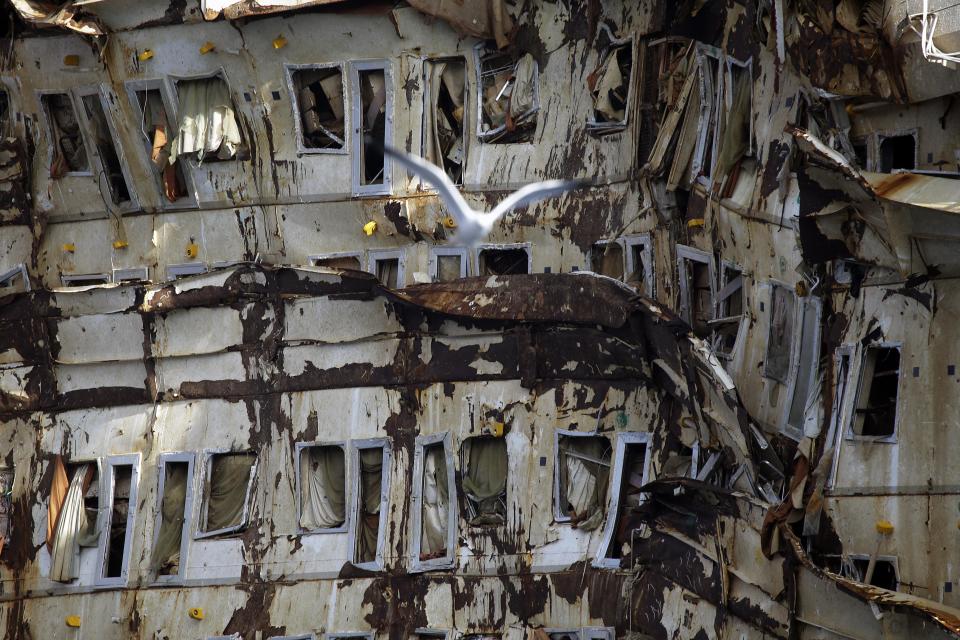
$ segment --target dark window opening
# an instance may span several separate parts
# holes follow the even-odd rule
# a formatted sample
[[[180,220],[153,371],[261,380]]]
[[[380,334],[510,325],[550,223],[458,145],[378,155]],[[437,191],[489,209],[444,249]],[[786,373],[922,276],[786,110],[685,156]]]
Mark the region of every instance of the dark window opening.
[[[525,249],[519,248],[512,249],[484,249],[479,252],[479,270],[481,276],[527,274],[529,270],[529,255]]]
[[[465,83],[465,62],[461,59],[456,60],[428,61],[426,65],[427,88],[429,93],[425,96],[428,100],[424,110],[424,157],[435,165],[442,167],[455,184],[461,184],[465,153],[464,142],[465,100],[466,96]]]
[[[895,563],[891,560],[877,559],[874,568],[873,573],[868,584],[881,588],[893,591],[897,591],[899,582],[897,576]],[[854,576],[858,581],[865,581],[869,563],[869,558],[853,558],[852,562],[858,575]]]
[[[355,538],[356,542],[354,551],[356,563],[376,562],[377,557],[380,523],[383,512],[383,498],[384,448],[379,446],[359,450],[359,472],[358,476],[359,508],[356,525]]]
[[[709,322],[713,319],[712,308],[712,293],[709,263],[684,258],[683,262],[685,273],[681,274],[686,278],[687,300],[689,307],[687,311],[687,319],[696,335],[700,337],[709,336],[710,330]]]
[[[892,436],[895,431],[898,394],[900,361],[901,357],[899,349],[895,347],[886,347],[872,346],[867,348],[862,369],[853,431],[858,435],[880,437]]]
[[[135,94],[142,115],[140,125],[140,131],[156,177],[160,184],[162,193],[167,202],[174,203],[188,195],[181,162],[170,163],[171,145],[175,132],[172,128],[160,89],[137,90]]]
[[[619,559],[623,557],[628,550],[632,541],[632,532],[640,526],[640,521],[633,517],[633,511],[643,503],[645,494],[639,490],[643,485],[646,457],[646,445],[642,443],[628,443],[625,449],[622,475],[619,479],[619,485],[613,489],[619,493],[619,504],[612,538],[606,552],[606,558]]]
[[[107,547],[104,553],[105,560],[103,569],[104,573],[103,577],[110,578],[122,577],[123,562],[126,556],[126,542],[131,486],[133,471],[133,465],[117,465],[112,467],[113,473],[113,494],[112,507],[110,515],[109,530],[106,540]]]
[[[7,136],[12,135],[13,128],[13,124],[11,119],[9,95],[7,91],[0,89],[0,135]]]
[[[53,155],[50,170],[51,178],[59,178],[71,172],[89,172],[89,163],[78,120],[69,95],[65,93],[43,95],[41,99],[50,127],[50,132],[52,137]]]
[[[617,242],[611,242],[607,243],[600,243],[593,246],[591,253],[591,271],[617,279],[623,279],[624,273],[624,259],[623,248]]]
[[[181,552],[189,478],[189,463],[170,461],[163,464],[163,493],[160,506],[160,524],[151,559],[151,566],[157,575],[179,575],[182,561]]]
[[[302,144],[305,149],[340,149],[344,148],[345,129],[343,83],[342,71],[339,67],[297,70],[291,74],[296,98],[294,104],[298,108],[302,131]]]
[[[889,173],[897,169],[911,170],[915,169],[916,147],[916,138],[912,135],[904,135],[883,138],[880,143],[879,156],[879,172],[884,173]]]
[[[399,258],[377,259],[375,265],[375,274],[379,281],[385,286],[389,288],[398,288],[401,284],[399,280]]]
[[[480,123],[481,139],[489,143],[508,143],[531,142],[536,128],[539,105],[537,84],[539,80],[537,64],[529,53],[516,60],[506,53],[494,52],[482,56],[480,60],[480,75],[479,84],[481,104]]]
[[[465,440],[461,447],[461,464],[462,472],[461,483],[466,500],[468,522],[472,526],[497,526],[505,523],[507,511],[506,498],[506,486],[509,469],[506,442],[502,437],[484,436],[475,436]]]
[[[83,287],[97,285],[104,285],[110,283],[110,277],[105,274],[98,274],[94,275],[61,275],[62,282],[65,287]]]
[[[866,139],[858,139],[856,140],[852,140],[851,143],[855,156],[855,160],[859,168],[866,170],[868,165],[869,153],[869,147]]]
[[[628,274],[627,281],[635,287],[642,294],[650,296],[652,293],[646,290],[648,265],[646,265],[646,246],[642,244],[634,244],[629,247],[632,260],[632,272]]]
[[[579,632],[573,631],[563,631],[559,632],[555,632],[548,634],[549,640],[580,640],[580,636]]]
[[[715,138],[719,130],[719,124],[721,116],[720,111],[723,107],[719,99],[722,94],[722,77],[720,73],[720,62],[718,58],[707,57],[707,65],[714,94],[705,97],[711,102],[707,127],[706,142],[702,159],[701,174],[709,179],[712,175]]]
[[[338,256],[340,257],[319,258],[314,260],[314,265],[331,269],[362,270],[361,264],[359,258],[355,256]]]
[[[4,542],[10,539],[11,525],[12,501],[12,493],[14,477],[14,470],[10,468],[2,468],[0,471],[0,541]],[[0,547],[0,554],[5,546]]]
[[[437,255],[437,270],[436,281],[441,282],[449,282],[461,278],[463,257],[460,255]]]
[[[114,136],[110,129],[99,95],[86,95],[81,100],[90,130],[93,142],[101,161],[103,175],[98,177],[98,182],[102,186],[104,182],[109,190],[111,201],[116,205],[128,204],[131,198],[125,176],[123,175],[122,166],[115,144]]]
[[[384,184],[385,162],[382,146],[386,143],[386,91],[385,72],[381,70],[359,71],[362,129],[361,138],[360,185]],[[368,136],[377,142],[377,144],[368,144],[367,140]]]

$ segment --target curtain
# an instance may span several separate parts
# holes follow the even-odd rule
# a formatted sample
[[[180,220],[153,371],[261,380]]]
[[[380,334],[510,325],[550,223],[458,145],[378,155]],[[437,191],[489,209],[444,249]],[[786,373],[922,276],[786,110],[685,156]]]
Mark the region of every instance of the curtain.
[[[440,121],[444,117],[439,108],[439,97],[442,84],[442,76],[448,64],[439,62],[431,65],[429,84],[430,89],[429,102],[425,111],[425,130],[429,138],[424,150],[426,159],[438,166],[443,167],[443,158],[445,154],[442,145],[439,131]]]
[[[534,107],[534,100],[536,63],[532,55],[527,53],[518,60],[514,69],[514,85],[510,93],[510,117],[516,118],[521,116]]]
[[[619,49],[612,49],[604,62],[594,73],[596,83],[594,91],[594,111],[603,116],[602,120],[613,122],[623,121],[625,117],[625,106],[616,107],[611,100],[610,94],[616,90],[620,90],[626,85],[620,66],[618,57]]]
[[[729,171],[743,156],[748,151],[749,137],[749,122],[751,106],[751,77],[746,69],[738,70],[733,74],[732,83],[733,97],[732,106],[727,115],[727,122],[722,134],[722,140],[718,155],[716,174],[718,178],[724,177]]]
[[[560,483],[564,502],[561,506],[578,528],[586,530],[596,529],[602,522],[606,505],[606,492],[611,452],[609,444],[604,438],[576,438],[561,439],[560,452]]]
[[[360,470],[360,493],[359,516],[357,525],[356,546],[357,562],[375,562],[376,556],[380,517],[383,463],[383,449],[379,447],[363,449],[359,450]]]
[[[243,522],[243,513],[246,502],[250,476],[255,456],[249,453],[219,454],[212,459],[207,513],[206,532],[240,526]]]
[[[228,159],[234,157],[241,142],[240,133],[228,87],[225,81],[219,77],[180,81],[177,85],[180,102],[180,118],[177,136],[173,142],[170,157],[171,164],[182,154],[195,154],[200,162],[209,154],[216,154],[217,159]]]
[[[79,551],[81,546],[96,546],[98,542],[97,509],[86,509],[84,500],[86,492],[93,479],[95,467],[92,463],[79,465],[75,471],[58,509],[54,509],[55,496],[52,491],[49,512],[57,511],[56,522],[52,538],[48,538],[51,557],[50,580],[68,582],[79,576]],[[58,481],[55,470],[54,487],[59,492],[62,478]]]
[[[424,457],[422,503],[421,558],[440,557],[447,553],[447,545],[449,494],[445,447],[441,444],[426,448]]]
[[[441,168],[445,167],[445,158],[461,166],[463,153],[462,142],[462,134],[464,107],[463,101],[465,81],[464,68],[462,63],[435,62],[430,65],[429,100],[425,110],[425,130],[428,138],[424,147],[425,158]],[[441,107],[441,92],[444,88],[453,108],[450,114]]]
[[[151,561],[151,569],[159,575],[178,575],[181,561],[180,555],[183,532],[184,517],[188,478],[188,465],[184,463],[166,463],[164,467],[164,491],[161,504],[161,521],[158,535],[155,541]]]
[[[345,466],[343,449],[336,446],[324,446],[312,447],[302,450],[300,461],[300,526],[307,530],[326,528],[336,528],[345,522]]]
[[[494,524],[502,524],[506,517],[506,507],[505,503],[507,471],[507,456],[506,443],[503,438],[485,437],[476,437],[465,441],[463,446],[467,465],[466,473],[462,483],[464,491],[474,507],[476,513],[469,523],[473,525]]]

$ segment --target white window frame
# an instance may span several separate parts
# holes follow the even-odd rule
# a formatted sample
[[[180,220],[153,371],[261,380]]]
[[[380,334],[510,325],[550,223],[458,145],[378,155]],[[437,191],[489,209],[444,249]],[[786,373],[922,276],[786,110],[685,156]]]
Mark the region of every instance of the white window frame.
[[[80,126],[82,139],[87,160],[87,171],[67,171],[60,177],[94,177],[94,165],[91,150],[87,148],[88,138],[84,131],[85,120],[81,121],[80,109],[74,91],[67,89],[45,89],[36,91],[39,112],[43,119],[46,137],[49,142],[49,148],[46,161],[48,174],[55,149],[54,131],[52,119],[52,115],[46,105],[44,98],[50,95],[66,95],[74,112],[74,116]],[[55,180],[50,175],[48,179]]]
[[[426,142],[427,136],[426,115],[427,109],[431,108],[430,99],[432,88],[429,72],[429,65],[436,63],[455,61],[462,62],[464,69],[464,84],[463,101],[464,107],[463,128],[463,163],[461,169],[461,180],[454,184],[461,188],[463,184],[463,179],[466,174],[466,162],[468,157],[469,123],[468,115],[470,101],[469,97],[470,89],[468,76],[469,64],[466,55],[455,55],[449,56],[425,57],[421,59],[423,85],[421,125],[420,156],[425,159]],[[420,190],[427,192],[436,192],[435,188],[419,178]],[[445,169],[440,167],[445,173]]]
[[[145,282],[149,282],[149,271],[147,267],[134,267],[130,268],[116,268],[112,270],[112,281],[117,284],[121,284],[126,280],[140,280]]]
[[[296,507],[297,529],[299,535],[346,533],[350,530],[352,510],[348,508],[351,503],[351,493],[353,488],[351,480],[351,458],[348,441],[313,441],[311,442],[296,442],[295,447],[294,469],[295,475]],[[311,529],[303,528],[300,524],[302,517],[301,482],[300,460],[304,451],[315,447],[338,447],[343,451],[344,461],[344,479],[345,507],[344,522],[340,527]]]
[[[349,531],[349,544],[351,564],[360,569],[376,571],[384,568],[384,546],[386,542],[386,528],[389,517],[389,499],[392,455],[389,438],[371,438],[350,441],[350,466],[353,471],[351,480],[352,498],[349,517],[351,524]],[[381,507],[378,527],[377,548],[374,561],[356,562],[357,527],[359,523],[359,504],[361,497],[360,483],[361,477],[360,450],[381,448],[383,452],[381,479]],[[335,637],[367,637],[363,634],[339,634]]]
[[[31,287],[28,272],[25,263],[21,262],[16,266],[0,274],[0,290],[15,286],[18,278],[23,282],[24,287],[24,291],[30,291]]]
[[[95,581],[96,587],[108,587],[125,586],[128,582],[132,547],[132,541],[138,504],[138,489],[141,457],[139,453],[105,456],[103,468],[106,472],[100,474],[100,492],[98,522],[100,528],[97,552],[97,571]],[[115,470],[116,466],[131,466],[130,493],[126,521],[121,575],[117,577],[104,577],[107,560],[106,551],[110,536],[110,526],[113,508],[115,484]]]
[[[372,249],[368,251],[367,266],[368,272],[377,277],[377,271],[376,269],[378,261],[396,259],[398,260],[397,289],[405,287],[406,266],[405,253],[404,249]],[[390,286],[385,283],[380,283],[384,286]]]
[[[527,142],[500,142],[496,140],[497,136],[506,130],[506,123],[494,129],[483,131],[483,82],[482,59],[487,55],[495,55],[503,52],[495,50],[490,50],[486,43],[480,42],[474,46],[473,51],[476,93],[476,136],[481,143],[494,144],[533,144],[533,141]],[[539,115],[541,104],[539,86],[539,63],[534,59],[533,107],[519,116],[516,120],[525,120],[533,114]],[[521,57],[517,57],[513,62],[514,68]]]
[[[597,554],[592,564],[597,568],[605,568],[620,569],[622,560],[607,557],[613,538],[620,506],[620,488],[622,484],[627,449],[629,445],[644,444],[645,450],[642,484],[646,485],[650,480],[650,465],[652,450],[649,432],[617,432],[616,437],[612,469],[608,491],[608,505],[600,543],[597,549]]]
[[[345,251],[343,252],[335,252],[309,255],[307,258],[310,265],[317,267],[325,268],[317,263],[322,260],[345,258],[356,258],[361,269],[367,264],[362,251]]]
[[[638,74],[636,73],[639,48],[633,37],[629,37],[625,39],[610,41],[600,59],[597,69],[601,67],[617,49],[627,46],[631,48],[631,74],[627,81],[628,92],[626,98],[626,103],[623,120],[618,122],[597,122],[595,112],[591,105],[590,114],[587,120],[587,129],[596,135],[602,135],[622,132],[630,123],[630,113],[633,102],[634,93],[636,89],[635,85]]]
[[[770,334],[773,329],[774,311],[774,292],[776,288],[781,288],[787,291],[793,296],[794,304],[793,322],[796,324],[797,310],[800,305],[795,289],[779,281],[771,280],[766,284],[767,294],[767,307],[765,313],[767,317],[766,336],[766,345],[763,356],[763,377],[781,384],[789,384],[790,378],[790,369],[786,374],[786,381],[772,375],[768,368],[770,338]],[[788,360],[792,365],[794,358],[794,350],[798,328],[794,325],[791,330],[792,334],[790,338],[790,351],[788,355]]]
[[[854,382],[852,402],[847,409],[844,424],[845,439],[850,441],[871,442],[890,444],[894,444],[898,442],[899,429],[902,413],[903,398],[901,385],[903,384],[903,344],[899,341],[878,341],[865,345],[861,345],[853,356],[858,364],[855,370],[851,365],[849,374]],[[870,348],[896,348],[900,354],[900,365],[898,371],[898,379],[897,402],[893,433],[888,436],[873,436],[857,434],[854,430],[854,424],[856,420],[856,411],[859,404],[864,382],[863,376],[865,363]],[[852,388],[848,382],[847,389]]]
[[[85,146],[89,148],[88,155],[97,167],[96,183],[107,208],[113,208],[122,213],[140,210],[139,200],[127,158],[118,132],[118,128],[110,108],[110,98],[116,98],[105,84],[74,88],[75,103],[78,107],[78,115]],[[118,159],[121,171],[130,200],[124,204],[114,204],[109,194],[109,188],[102,184],[100,174],[106,175],[106,166],[93,139],[91,124],[82,100],[91,96],[96,96],[104,115],[112,140],[113,147]],[[105,187],[108,193],[103,193]]]
[[[624,236],[626,266],[625,279],[636,270],[633,252],[634,247],[642,247],[641,252],[644,262],[644,279],[648,298],[655,299],[655,280],[652,241],[651,235],[647,233]]]
[[[819,298],[809,295],[804,297],[797,297],[796,313],[794,324],[793,344],[791,348],[791,364],[786,398],[781,419],[781,432],[786,436],[798,442],[803,438],[804,432],[803,415],[799,425],[793,425],[789,423],[789,415],[799,381],[799,376],[803,374],[800,368],[804,342],[811,342],[816,352],[813,361],[813,365],[808,373],[808,392],[814,392],[816,379],[819,371],[819,360],[822,304]],[[812,307],[815,311],[816,317],[811,336],[806,336],[806,327],[804,321],[807,309]]]
[[[200,494],[199,509],[197,509],[197,520],[193,538],[198,539],[210,538],[228,533],[241,531],[248,525],[251,497],[258,466],[258,456],[253,450],[205,449],[202,453],[202,475],[200,481]],[[248,481],[241,520],[239,524],[211,531],[205,531],[209,498],[207,491],[212,471],[212,460],[214,456],[222,454],[249,454],[253,454],[254,458]]]
[[[102,286],[111,282],[111,278],[110,274],[102,273],[91,273],[89,274],[61,274],[61,281],[64,287],[78,288],[88,286]],[[85,282],[93,282],[95,284],[89,285],[82,284]],[[95,282],[102,279],[104,283]]]
[[[190,262],[184,263],[171,264],[166,267],[166,281],[173,281],[180,277],[184,277],[194,275],[199,275],[210,271],[204,262]]]
[[[192,452],[168,452],[159,455],[157,464],[158,474],[158,491],[156,505],[156,511],[151,551],[157,542],[162,522],[162,510],[165,485],[166,463],[184,463],[188,464],[187,475],[187,481],[181,537],[179,572],[175,575],[163,575],[157,574],[152,576],[152,581],[157,584],[180,584],[184,583],[190,537],[190,532],[195,494],[195,469],[196,455]]]
[[[590,248],[589,259],[589,270],[600,275],[606,275],[593,271],[594,264],[594,257],[598,251],[610,245],[616,245],[620,247],[622,256],[621,265],[623,272],[623,277],[618,279],[625,282],[628,274],[626,270],[627,261],[626,257],[627,249],[625,241],[621,238],[601,239],[593,243]]]
[[[436,283],[439,275],[439,257],[444,256],[459,256],[461,259],[460,278],[468,277],[470,272],[470,263],[469,250],[465,247],[431,246],[429,250],[429,262],[428,267],[431,280]]]
[[[350,141],[347,134],[350,130],[351,123],[348,118],[353,112],[349,107],[350,97],[347,90],[347,64],[343,62],[329,62],[327,63],[305,64],[284,64],[284,76],[290,98],[298,155],[348,155],[350,151]],[[338,69],[341,77],[341,88],[343,100],[344,124],[344,138],[340,149],[307,147],[304,143],[302,117],[299,104],[299,97],[293,75],[299,71],[320,70]]]
[[[132,112],[139,123],[135,135],[138,140],[142,161],[147,166],[152,167],[149,148],[152,148],[152,142],[140,138],[146,133],[141,130],[144,123],[144,114],[137,97],[138,93],[155,90],[159,91],[170,128],[168,135],[172,141],[178,133],[179,120],[178,111],[179,104],[172,81],[167,78],[154,78],[156,79],[130,80],[124,84]],[[176,202],[170,203],[163,193],[162,176],[151,168],[161,208],[165,210],[171,210],[193,208],[197,207],[197,197],[193,179],[193,174],[188,165],[182,165],[181,170],[186,194]]]
[[[733,359],[733,354],[745,335],[747,311],[748,293],[746,274],[743,267],[731,261],[722,259],[720,263],[719,283],[715,303],[714,322],[718,325],[722,323],[733,323],[733,319],[739,317],[737,321],[737,332],[734,344],[729,352],[721,351],[719,339],[714,341],[714,352],[717,357],[728,361]],[[734,281],[728,279],[728,271],[736,271],[739,275],[741,282],[739,289],[741,293],[742,311],[740,315],[729,315],[729,307],[724,305],[737,289],[732,290],[725,297],[721,297],[724,289]]]
[[[361,639],[374,640],[374,633],[370,632],[344,632],[342,633],[328,633],[324,634],[324,640],[353,639]]]
[[[481,264],[480,257],[482,252],[489,250],[508,250],[521,249],[525,251],[528,259],[527,268],[527,273],[532,275],[533,269],[531,243],[527,242],[521,243],[497,243],[481,244],[474,249],[474,258],[476,266],[476,274],[481,276]]]
[[[686,261],[696,262],[707,265],[711,299],[709,305],[711,320],[715,318],[716,302],[716,282],[715,263],[713,255],[704,251],[685,245],[676,244],[678,280],[680,297],[679,316],[692,327],[693,326],[692,303],[690,284],[687,279]]]
[[[692,157],[691,174],[699,184],[708,187],[712,184],[712,178],[717,152],[717,135],[719,127],[710,127],[711,118],[716,114],[718,118],[723,105],[723,77],[725,66],[723,53],[717,48],[697,42],[696,51],[697,70],[699,74],[700,94],[700,113],[697,143]],[[720,87],[714,87],[714,80],[710,71],[710,58],[717,61],[717,82]],[[708,134],[713,136],[710,158],[705,158]],[[702,175],[705,169],[709,170],[710,176]]]
[[[581,631],[580,640],[615,640],[615,629],[612,627],[584,627]]]
[[[750,106],[748,110],[748,140],[747,149],[745,156],[752,157],[756,157],[757,146],[754,140],[754,128],[753,107],[756,96],[753,79],[753,61],[752,57],[744,61],[739,60],[730,56],[725,56],[726,63],[725,67],[731,92],[725,92],[725,104],[724,115],[728,114],[732,108],[733,94],[732,96],[733,80],[733,75],[732,71],[733,67],[738,67],[746,72],[750,80]]]
[[[239,114],[241,101],[235,100],[233,88],[225,69],[222,66],[216,69],[201,73],[179,76],[170,75],[166,78],[170,85],[171,95],[175,108],[176,120],[170,127],[179,133],[179,122],[180,102],[178,84],[184,81],[206,80],[218,77],[227,85],[227,92],[230,97],[231,106],[240,125],[238,114]],[[247,140],[245,131],[240,126],[241,141],[236,153],[232,158],[224,159],[215,158],[202,160],[203,164],[211,162],[221,165],[239,161],[243,149],[253,144],[253,141]],[[184,173],[191,173],[197,170],[203,170],[203,165],[196,157],[194,152],[177,157],[183,159]]]
[[[835,378],[834,397],[827,442],[834,442],[830,472],[825,485],[828,489],[834,488],[837,478],[839,462],[843,443],[846,435],[846,407],[850,397],[851,371],[853,367],[855,347],[851,344],[843,344],[836,348],[834,355],[834,364]]]
[[[393,77],[390,60],[355,61],[349,64],[350,86],[351,90],[350,101],[350,109],[352,120],[352,141],[351,145],[352,183],[353,195],[357,197],[381,195],[389,195],[392,191],[392,173],[393,163],[386,155],[384,159],[384,172],[382,184],[363,185],[360,181],[361,170],[360,159],[362,155],[363,133],[362,94],[360,88],[360,72],[383,70],[385,87],[385,101],[384,105],[385,123],[384,142],[388,145],[393,145],[393,120],[394,94]]]
[[[417,436],[415,440],[413,482],[411,501],[410,572],[414,573],[454,567],[455,558],[458,515],[457,511],[456,484],[452,438],[450,432]],[[442,445],[446,462],[448,497],[448,520],[446,536],[446,556],[425,560],[420,559],[422,539],[422,508],[425,447]]]
[[[312,633],[305,633],[307,634],[292,635],[274,636],[270,636],[267,640],[317,640],[316,634]]]
[[[606,439],[611,446],[611,462],[612,460],[613,446],[607,434],[596,431],[587,432],[561,429],[556,429],[554,437],[554,453],[553,458],[554,462],[553,483],[554,490],[553,503],[554,520],[559,523],[566,523],[571,521],[570,517],[562,513],[560,502],[560,467],[559,444],[561,436],[565,437],[580,438],[589,438],[600,437]],[[612,471],[612,462],[610,465]]]

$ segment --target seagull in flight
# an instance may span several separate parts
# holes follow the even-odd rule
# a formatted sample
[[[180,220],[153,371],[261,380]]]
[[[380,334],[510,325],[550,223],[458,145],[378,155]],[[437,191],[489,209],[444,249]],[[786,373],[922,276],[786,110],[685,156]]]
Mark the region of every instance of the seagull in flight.
[[[512,193],[499,203],[489,212],[478,211],[470,207],[443,169],[426,160],[383,145],[385,155],[396,161],[422,180],[436,189],[442,201],[457,224],[456,242],[474,247],[489,234],[495,223],[509,211],[536,201],[564,193],[571,190],[587,186],[590,181],[578,180],[549,180],[527,185]]]

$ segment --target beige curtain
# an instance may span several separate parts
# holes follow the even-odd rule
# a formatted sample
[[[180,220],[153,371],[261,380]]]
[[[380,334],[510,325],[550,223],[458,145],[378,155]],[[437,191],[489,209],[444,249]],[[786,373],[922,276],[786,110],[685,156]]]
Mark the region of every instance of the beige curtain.
[[[424,116],[427,139],[424,149],[425,158],[437,166],[444,167],[444,158],[461,165],[463,153],[462,135],[464,104],[465,71],[462,63],[435,62],[430,65],[430,93]],[[455,109],[452,116],[457,122],[450,122],[450,118],[440,107],[440,93],[445,88]]]
[[[241,142],[240,132],[228,86],[221,77],[179,81],[177,85],[180,108],[180,118],[177,136],[173,142],[169,160],[171,164],[182,154],[195,154],[200,162],[208,153],[215,153],[218,159],[228,159],[234,157]]]
[[[243,523],[243,513],[246,502],[250,476],[255,457],[252,453],[232,453],[216,455],[212,460],[207,512],[206,532],[239,526]]]
[[[470,525],[501,524],[506,520],[506,483],[508,466],[506,443],[503,438],[481,436],[466,440],[463,445],[467,468],[462,484],[467,497],[474,506],[475,514]]]
[[[564,502],[561,506],[577,527],[586,530],[596,529],[602,523],[606,504],[606,490],[608,478],[611,452],[609,442],[602,438],[583,438],[576,437],[562,439],[560,447],[560,483]]]
[[[723,178],[748,150],[751,88],[751,79],[749,73],[746,69],[738,69],[733,78],[733,94],[732,107],[727,116],[727,122],[722,134],[722,140],[718,155],[716,170],[716,178]]]
[[[166,463],[164,467],[164,491],[161,504],[161,521],[158,535],[155,541],[151,561],[151,569],[159,575],[178,575],[181,561],[180,555],[183,531],[184,517],[188,478],[188,465],[184,463]]]
[[[532,55],[527,53],[518,60],[514,70],[514,85],[510,93],[510,117],[516,118],[522,115],[534,107],[534,100],[536,63]]]
[[[303,529],[310,530],[325,528],[337,528],[345,522],[345,465],[343,449],[337,446],[307,447],[302,451],[300,459],[300,525]]]
[[[359,450],[360,468],[360,499],[356,540],[356,550],[357,562],[375,562],[377,547],[380,517],[383,463],[383,448],[377,447]]]
[[[50,580],[68,582],[79,576],[79,557],[80,547],[97,546],[98,538],[97,518],[98,514],[96,509],[86,509],[84,499],[86,491],[93,479],[95,466],[91,463],[81,465],[75,470],[59,511],[52,540],[48,541],[51,557]]]
[[[422,503],[421,559],[444,556],[447,552],[447,540],[449,508],[449,493],[445,447],[440,444],[426,448],[424,457]]]

